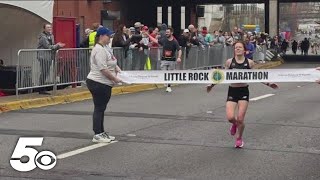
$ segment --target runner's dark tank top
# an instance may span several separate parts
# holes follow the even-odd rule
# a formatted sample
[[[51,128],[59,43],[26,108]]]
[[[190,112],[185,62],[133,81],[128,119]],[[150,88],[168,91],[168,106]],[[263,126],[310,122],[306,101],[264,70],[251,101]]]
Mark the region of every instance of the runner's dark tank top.
[[[229,69],[251,69],[250,66],[249,61],[246,57],[244,61],[244,62],[240,64],[238,63],[237,62],[235,58],[233,58],[231,63],[229,67]]]

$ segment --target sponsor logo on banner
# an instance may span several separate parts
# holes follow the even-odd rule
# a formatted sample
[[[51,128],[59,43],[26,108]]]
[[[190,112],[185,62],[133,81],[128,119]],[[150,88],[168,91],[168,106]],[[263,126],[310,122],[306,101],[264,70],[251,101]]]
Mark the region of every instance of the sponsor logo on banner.
[[[217,69],[213,71],[212,74],[212,81],[217,84],[223,82],[225,78],[224,73],[223,71]]]

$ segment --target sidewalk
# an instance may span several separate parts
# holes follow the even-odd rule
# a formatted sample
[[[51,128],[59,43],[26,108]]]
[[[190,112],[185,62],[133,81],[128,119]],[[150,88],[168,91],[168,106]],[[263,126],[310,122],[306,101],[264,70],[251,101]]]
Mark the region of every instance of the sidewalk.
[[[14,96],[10,96],[0,97],[0,113],[5,112],[17,110],[35,108],[61,104],[76,102],[90,99],[92,98],[90,93],[86,87],[79,87],[77,88],[69,88],[57,91],[56,95],[41,95],[37,93],[19,95],[19,97]],[[149,84],[145,84],[141,85],[134,85],[122,86],[114,87],[112,91],[112,95],[116,95],[125,94],[157,89],[165,87],[163,85]],[[272,61],[274,62],[269,62],[262,64],[257,64],[254,68],[263,69],[272,68],[280,65],[284,62],[278,61]]]

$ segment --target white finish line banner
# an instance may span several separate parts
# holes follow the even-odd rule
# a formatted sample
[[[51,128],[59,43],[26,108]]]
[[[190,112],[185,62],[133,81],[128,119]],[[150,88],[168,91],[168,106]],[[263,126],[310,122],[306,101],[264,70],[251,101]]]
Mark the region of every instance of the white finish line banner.
[[[241,83],[246,83],[269,82],[314,82],[320,79],[320,71],[313,69],[299,69],[235,69],[231,70],[223,69],[201,70],[185,70],[163,71],[123,71],[117,76],[126,83],[131,84],[164,84],[168,83],[173,84],[218,84]]]

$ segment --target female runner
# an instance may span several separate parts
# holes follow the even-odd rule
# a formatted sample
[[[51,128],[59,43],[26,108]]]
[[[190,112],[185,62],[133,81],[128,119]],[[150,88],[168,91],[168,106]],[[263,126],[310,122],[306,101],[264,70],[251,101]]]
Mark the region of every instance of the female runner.
[[[238,83],[236,84],[231,84],[229,87],[226,105],[226,113],[228,121],[232,124],[230,130],[230,134],[233,136],[238,132],[236,139],[235,146],[237,148],[243,148],[244,144],[242,137],[245,127],[244,120],[248,106],[249,100],[249,85],[245,83]],[[237,42],[234,46],[235,53],[235,57],[226,61],[225,66],[226,69],[252,69],[254,65],[254,61],[249,59],[245,58],[245,53],[247,53],[245,44],[242,42]],[[262,83],[274,89],[278,89],[278,85],[274,83]],[[208,94],[215,85],[211,84],[207,87]],[[236,116],[235,113],[237,106],[238,108],[238,113]]]

